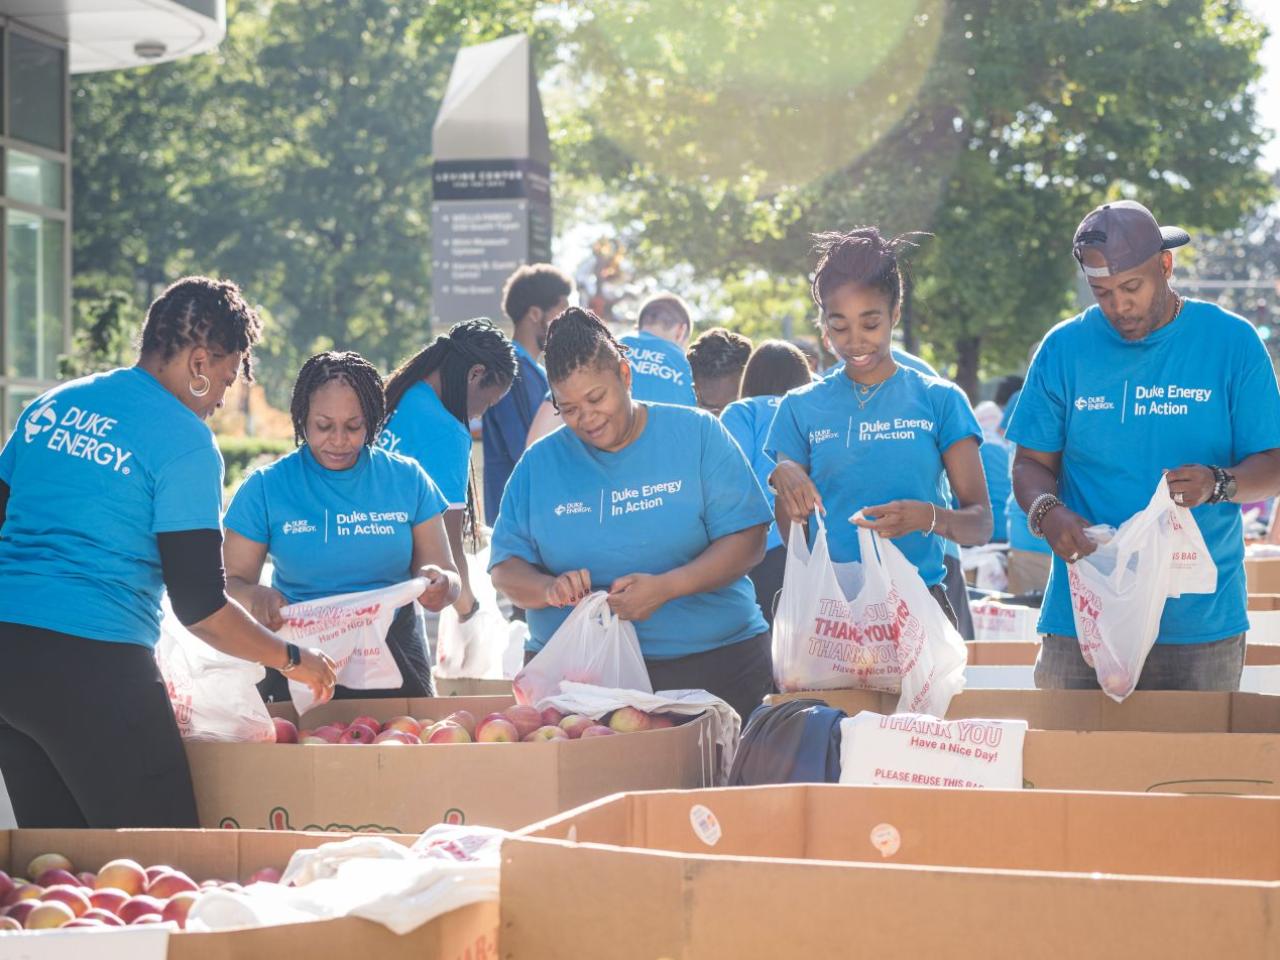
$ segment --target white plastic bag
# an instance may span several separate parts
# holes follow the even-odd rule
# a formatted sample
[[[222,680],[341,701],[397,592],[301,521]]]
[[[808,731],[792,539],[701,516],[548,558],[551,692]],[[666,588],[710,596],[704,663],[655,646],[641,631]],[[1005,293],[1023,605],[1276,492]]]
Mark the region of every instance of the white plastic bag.
[[[560,681],[567,680],[599,686],[653,692],[634,626],[616,616],[608,605],[606,591],[595,591],[580,601],[542,649],[513,679],[513,692],[518,703],[533,704],[560,691]]]
[[[1167,598],[1187,593],[1213,592],[1216,588],[1216,569],[1190,510],[1171,501],[1166,480],[1161,479],[1149,504],[1114,531],[1097,527],[1085,531],[1100,544],[1095,552],[1067,566],[1074,621],[1082,656],[1095,670],[1102,690],[1119,703],[1136,688],[1144,663],[1156,639]]]
[[[427,586],[426,579],[416,578],[387,588],[333,596],[286,606],[280,611],[286,623],[277,633],[283,639],[303,647],[318,647],[336,662],[337,682],[352,689],[390,689],[403,685],[403,677],[386,643],[387,633],[397,610],[420,595]],[[300,716],[316,704],[309,687],[290,679],[289,690],[296,709]]]
[[[191,634],[174,615],[166,595],[162,603],[161,635],[156,650],[156,658],[167,688],[181,735],[185,740],[275,742],[275,727],[256,687],[265,674],[263,666],[221,653]]]
[[[947,619],[915,569],[896,546],[863,527],[858,529],[861,562],[835,564],[829,557],[824,521],[815,513],[817,528],[812,553],[799,524],[792,524],[782,592],[774,624],[773,651],[775,681],[781,691],[840,689],[868,689],[901,693],[897,710],[944,715],[952,696],[962,688],[967,653],[963,640]]]
[[[435,675],[443,679],[471,678],[490,679],[504,679],[515,675],[504,672],[504,659],[511,636],[510,626],[499,609],[495,590],[486,570],[489,552],[487,547],[478,554],[467,556],[469,576],[473,592],[479,603],[479,610],[464,623],[460,623],[456,611],[450,606],[441,611],[437,631]]]

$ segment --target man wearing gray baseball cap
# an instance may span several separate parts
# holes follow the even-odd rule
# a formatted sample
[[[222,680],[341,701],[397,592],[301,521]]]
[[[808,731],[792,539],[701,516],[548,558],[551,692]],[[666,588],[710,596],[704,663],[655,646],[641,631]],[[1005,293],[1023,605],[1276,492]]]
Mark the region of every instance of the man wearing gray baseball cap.
[[[1101,205],[1086,216],[1074,235],[1073,252],[1093,292],[1096,305],[1055,327],[1044,340],[1033,361],[1007,435],[1017,446],[1013,471],[1014,490],[1032,533],[1047,540],[1056,555],[1039,622],[1043,642],[1035,670],[1035,685],[1044,688],[1098,688],[1096,673],[1083,659],[1076,638],[1066,566],[1097,549],[1084,530],[1094,524],[1118,526],[1147,505],[1164,472],[1173,500],[1191,509],[1218,570],[1216,594],[1186,594],[1166,602],[1157,639],[1140,677],[1138,689],[1238,689],[1248,628],[1240,504],[1280,493],[1280,393],[1271,361],[1258,334],[1246,320],[1210,303],[1183,297],[1171,287],[1174,248],[1190,242],[1185,230],[1160,226],[1145,206],[1131,200]]]

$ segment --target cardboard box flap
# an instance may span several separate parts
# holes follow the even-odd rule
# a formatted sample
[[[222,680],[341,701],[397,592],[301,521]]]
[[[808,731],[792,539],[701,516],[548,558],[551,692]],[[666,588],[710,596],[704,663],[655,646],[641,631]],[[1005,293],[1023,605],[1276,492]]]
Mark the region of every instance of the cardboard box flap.
[[[1259,594],[1249,593],[1247,603],[1247,610],[1252,611],[1266,612],[1269,611],[1280,611],[1280,593]]]

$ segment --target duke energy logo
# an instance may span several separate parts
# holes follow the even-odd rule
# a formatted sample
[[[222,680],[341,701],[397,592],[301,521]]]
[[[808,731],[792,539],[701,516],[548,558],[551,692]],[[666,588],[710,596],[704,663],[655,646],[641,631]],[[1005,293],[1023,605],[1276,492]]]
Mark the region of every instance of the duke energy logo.
[[[591,508],[581,501],[558,504],[554,509],[556,516],[589,514],[592,512]]]
[[[57,419],[53,401],[50,401],[32,412],[25,425],[25,439],[27,443],[33,442],[40,434],[53,428],[57,424]]]
[[[1103,411],[1115,409],[1115,404],[1109,401],[1103,396],[1078,396],[1074,402],[1074,405],[1077,411]]]

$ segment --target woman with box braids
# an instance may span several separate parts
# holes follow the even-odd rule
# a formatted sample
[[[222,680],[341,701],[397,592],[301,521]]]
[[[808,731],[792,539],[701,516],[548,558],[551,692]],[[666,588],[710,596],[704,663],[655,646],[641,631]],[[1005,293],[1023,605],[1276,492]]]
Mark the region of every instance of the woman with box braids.
[[[532,661],[576,604],[594,591],[607,591],[607,605],[618,618],[633,622],[652,689],[703,688],[722,698],[745,718],[770,690],[772,679],[769,635],[746,574],[761,558],[770,512],[744,456],[716,418],[696,408],[635,400],[631,393],[632,371],[624,348],[596,315],[571,307],[551,322],[544,359],[553,399],[565,424],[526,450],[508,482],[491,547],[491,570],[495,585],[527,612],[530,637],[525,658]]]
[[[231,656],[290,671],[320,702],[328,698],[335,682],[333,664],[321,651],[289,645],[259,624],[227,594],[222,561],[222,457],[206,420],[221,407],[227,390],[251,369],[251,349],[261,337],[262,322],[231,281],[189,276],[171,285],[152,304],[145,319],[136,365],[65,382],[37,398],[23,412],[0,457],[0,770],[21,828],[195,828],[198,818],[183,740],[157,661],[162,596],[167,592],[173,617],[198,639]]]
[[[224,559],[230,594],[273,631],[285,624],[281,609],[288,604],[391,587],[419,576],[427,582],[417,599],[426,609],[437,611],[455,600],[461,587],[444,526],[446,500],[419,464],[375,446],[385,416],[382,378],[374,366],[355,352],[325,352],[307,359],[294,383],[291,411],[298,450],[248,476],[227,509]],[[384,639],[403,680],[398,687],[370,690],[350,681],[337,686],[334,698],[431,696],[430,662],[422,627],[411,602],[399,608]],[[259,687],[266,700],[289,699],[287,677],[273,670]],[[260,585],[261,572],[269,556],[274,567],[271,586]]]
[[[887,239],[873,226],[819,234],[813,240],[818,259],[811,289],[825,343],[844,364],[843,369],[817,382],[789,392],[780,405],[764,450],[778,462],[771,476],[779,531],[790,531],[790,522],[805,523],[815,508],[835,518],[826,525],[831,561],[844,563],[860,561],[856,524],[893,540],[918,571],[953,624],[957,619],[945,592],[944,538],[966,545],[985,544],[992,530],[991,511],[979,453],[982,434],[966,396],[956,385],[896,362],[892,349],[892,333],[900,317],[904,278],[903,253],[915,246],[919,233]],[[941,491],[948,480],[960,507],[953,510]]]
[[[404,363],[387,379],[386,390],[387,421],[378,442],[384,449],[416,460],[439,486],[450,504],[445,523],[463,586],[454,607],[460,619],[466,621],[478,610],[478,601],[471,590],[463,542],[469,537],[474,550],[479,544],[476,487],[471,461],[472,440],[469,423],[478,419],[510,390],[518,366],[512,341],[488,319],[480,318],[460,322]]]

